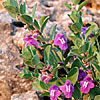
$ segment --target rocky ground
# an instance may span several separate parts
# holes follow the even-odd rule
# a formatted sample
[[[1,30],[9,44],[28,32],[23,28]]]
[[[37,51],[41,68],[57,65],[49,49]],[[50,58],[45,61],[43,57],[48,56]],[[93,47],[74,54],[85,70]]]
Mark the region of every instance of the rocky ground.
[[[35,92],[32,88],[32,81],[24,79],[22,79],[18,77],[18,73],[21,72],[21,68],[23,64],[23,61],[19,56],[21,48],[24,46],[23,38],[25,33],[29,32],[27,31],[25,31],[23,27],[17,27],[15,28],[11,26],[12,19],[1,5],[1,0],[0,3],[0,100],[38,100],[37,96],[36,96]],[[39,16],[45,15],[49,15],[50,17],[50,19],[46,27],[46,32],[48,33],[50,29],[53,24],[57,24],[57,28],[56,32],[66,33],[66,35],[69,31],[68,27],[67,27],[69,22],[71,22],[68,17],[67,14],[68,14],[71,12],[63,6],[64,2],[70,2],[71,0],[67,1],[69,0],[26,0],[27,2],[28,13],[30,13],[31,15],[33,5],[37,2],[37,10],[35,16],[38,20]],[[93,21],[100,25],[100,15],[99,13],[92,10],[92,12],[85,7],[83,9],[84,15],[83,19],[85,23],[84,24],[89,23],[87,22]]]

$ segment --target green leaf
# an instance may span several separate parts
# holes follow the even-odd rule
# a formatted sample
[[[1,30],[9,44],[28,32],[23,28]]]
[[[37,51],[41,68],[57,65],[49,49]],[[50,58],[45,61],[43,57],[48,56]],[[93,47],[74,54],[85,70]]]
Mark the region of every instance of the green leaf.
[[[48,46],[48,45],[52,45],[50,43],[46,44],[45,44],[40,47],[44,47],[44,48]]]
[[[31,53],[34,58],[34,55],[36,55],[36,50],[32,45],[31,47],[30,45],[29,50]]]
[[[95,29],[93,30],[97,31],[99,27],[98,26],[95,22],[90,22],[88,23],[92,25],[90,26],[95,25]]]
[[[69,56],[73,56],[76,55],[81,58],[81,54],[78,48],[76,49],[77,48],[74,49],[73,47],[75,46],[73,46],[71,50],[70,53],[71,54],[73,54]]]
[[[55,64],[55,60],[51,52],[49,54],[49,63],[50,65],[54,65]]]
[[[75,5],[79,3],[81,1],[79,0],[72,0],[73,4],[75,4]]]
[[[34,75],[37,79],[39,75],[38,69],[36,67],[34,71]]]
[[[78,48],[82,45],[82,39],[81,41],[78,37],[75,42],[77,43],[75,43]]]
[[[26,5],[25,1],[23,5],[22,3],[20,6],[20,13],[22,14],[26,14]]]
[[[55,32],[57,24],[53,25],[50,31],[50,40],[53,40],[55,35]]]
[[[24,74],[29,74],[29,70],[27,66],[26,68],[23,69]]]
[[[34,18],[37,5],[37,3],[33,6],[32,13],[32,18]]]
[[[42,41],[40,42],[45,42],[45,40],[40,36],[42,35],[38,35],[37,40]]]
[[[85,1],[81,3],[78,9],[79,12],[83,7],[85,5],[89,2],[87,1]]]
[[[67,79],[68,81],[69,79],[74,86],[78,78],[79,73],[79,69],[75,67],[76,68],[71,69],[71,70],[68,74]]]
[[[18,75],[19,77],[24,78],[24,73],[19,73]]]
[[[100,61],[100,53],[96,52],[97,56],[96,56],[99,63]]]
[[[36,29],[40,30],[40,27],[36,19],[34,19],[34,25],[38,28]]]
[[[74,56],[68,56],[68,58],[67,56],[64,62],[66,66],[66,64],[67,64],[71,57],[72,58]]]
[[[33,65],[31,60],[29,60],[24,63],[27,64],[29,66],[35,66]]]
[[[34,30],[36,29],[32,26],[34,25],[29,25],[28,30]]]
[[[89,52],[89,57],[93,55],[92,48],[90,45]]]
[[[85,66],[84,66],[78,58],[76,58],[73,62],[71,68],[78,67],[78,68],[82,67],[86,70]]]
[[[32,84],[34,90],[42,92],[44,90],[40,85],[40,81],[37,79],[36,81],[32,83]]]
[[[76,23],[78,19],[77,14],[75,11],[72,11],[71,15],[68,15],[72,21],[72,22]]]
[[[96,95],[98,96],[95,96],[94,100],[100,100],[100,95]]]
[[[69,36],[74,44],[75,44],[75,42],[77,38],[76,37],[73,33],[70,33]]]
[[[22,51],[22,55],[21,53],[20,57],[26,60],[28,60],[32,59],[32,57],[31,53],[27,48],[23,48]]]
[[[85,39],[87,39],[87,38],[95,29],[95,25],[94,24],[89,27],[88,28],[85,33]]]
[[[5,6],[10,6],[10,2],[6,1],[2,3],[4,7]]]
[[[46,93],[42,93],[41,96],[48,96],[49,98],[50,94],[49,92],[44,92]]]
[[[80,100],[81,96],[80,88],[77,83],[76,85],[75,83],[74,89],[73,96],[75,100]]]
[[[32,80],[33,78],[32,79],[31,74],[25,74],[24,77],[24,79],[28,79]]]
[[[93,52],[97,51],[97,47],[96,46],[92,46],[92,52]]]
[[[61,61],[62,61],[63,56],[60,50],[56,48],[55,49],[54,47],[52,51],[55,57],[58,62]]]
[[[81,27],[83,27],[82,15],[82,12],[78,12],[77,17],[78,15],[78,21],[76,22],[80,23]]]
[[[45,48],[44,55],[44,62],[47,63],[48,63],[50,51],[51,46],[49,45]]]
[[[47,16],[42,16],[39,18],[39,22],[42,27],[42,25]]]
[[[99,73],[100,71],[100,67],[96,61],[94,60],[95,61],[91,61],[92,66],[98,70]]]
[[[8,12],[11,17],[16,18],[17,16],[17,14],[9,12]]]
[[[57,53],[60,59],[63,60],[63,56],[60,50],[58,50]]]
[[[64,3],[64,7],[65,5],[70,11],[72,8],[72,6],[70,4],[66,3]]]
[[[51,53],[53,57],[56,62],[59,61],[58,57],[55,55],[54,51],[51,50],[50,53]]]
[[[28,24],[32,24],[32,20],[33,21],[31,16],[24,14],[22,15],[20,15],[20,19],[23,23]]]
[[[44,82],[40,81],[40,85],[44,90],[48,89],[46,87],[46,84]]]
[[[13,6],[18,8],[18,5],[17,0],[10,0],[10,4]]]
[[[37,66],[38,66],[38,69],[43,69],[44,66],[43,65],[41,61]]]
[[[99,81],[100,79],[100,72],[95,72],[96,73],[96,77]]]
[[[89,42],[88,41],[84,43],[80,48],[81,53],[85,53],[89,48]]]
[[[41,33],[42,33],[48,21],[49,17],[50,16],[47,16],[44,21],[41,27]]]
[[[28,52],[23,53],[25,54],[20,55],[20,57],[26,60],[30,60],[32,57],[30,53]]]
[[[14,14],[16,14],[18,13],[18,10],[14,7],[10,5],[9,6],[5,6],[5,9],[9,10],[7,11]]]
[[[38,55],[35,55],[33,59],[32,57],[32,64],[34,65],[38,65],[40,61],[40,57],[39,59]]]
[[[75,23],[71,25],[71,29],[72,28],[74,32],[80,32],[81,30],[81,24],[79,23]]]
[[[22,54],[25,54],[23,53],[28,52],[28,49],[27,48],[23,48],[22,50]]]
[[[100,95],[100,88],[98,87],[93,87],[95,88],[91,89],[89,93],[91,100],[94,100],[95,96]],[[98,98],[98,100],[99,100],[99,99]]]

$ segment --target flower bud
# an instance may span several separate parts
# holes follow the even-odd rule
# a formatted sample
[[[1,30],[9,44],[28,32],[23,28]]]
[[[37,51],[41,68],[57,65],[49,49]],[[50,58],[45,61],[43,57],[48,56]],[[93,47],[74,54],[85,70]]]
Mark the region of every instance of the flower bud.
[[[51,74],[47,75],[51,78],[54,76]]]
[[[20,19],[20,15],[19,17],[18,15],[16,19],[19,21]]]
[[[50,43],[53,44],[54,42],[54,40],[51,40]]]
[[[33,31],[33,35],[35,33],[39,33],[39,31],[40,30],[36,29]]]
[[[87,52],[85,52],[86,57],[87,56]]]
[[[43,81],[48,77],[45,76],[41,76],[41,81]]]
[[[27,24],[23,26],[25,27],[24,28],[26,29],[30,26]]]
[[[82,52],[81,56],[84,57],[84,54]]]
[[[36,33],[35,34],[34,33],[32,37],[34,38],[37,38],[38,36],[38,34]]]

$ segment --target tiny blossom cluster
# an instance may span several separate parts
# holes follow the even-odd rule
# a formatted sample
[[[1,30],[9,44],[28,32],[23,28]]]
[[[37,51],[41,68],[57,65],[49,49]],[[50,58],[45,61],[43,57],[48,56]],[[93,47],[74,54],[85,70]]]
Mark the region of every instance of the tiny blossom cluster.
[[[42,74],[41,79],[41,81],[45,81],[43,82],[47,84],[49,81],[50,83],[51,78],[52,80],[53,75],[50,73],[47,72],[51,72],[52,68],[50,65],[47,65],[47,67],[42,69],[43,70],[40,70]]]
[[[88,27],[82,27],[81,30],[81,34],[84,35],[85,35],[86,31]],[[93,37],[93,33],[91,33],[88,37],[88,39]]]
[[[39,48],[39,45],[36,39],[35,38],[36,36],[30,34],[26,34],[26,37],[22,40],[26,41],[26,48],[29,44],[31,46],[32,45],[38,48]]]

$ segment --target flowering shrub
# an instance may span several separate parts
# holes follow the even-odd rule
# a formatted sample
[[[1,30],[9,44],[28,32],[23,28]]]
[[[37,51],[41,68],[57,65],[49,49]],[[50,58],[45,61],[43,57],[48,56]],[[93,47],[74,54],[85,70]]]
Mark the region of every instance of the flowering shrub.
[[[23,40],[25,41],[25,48],[22,49],[22,54],[19,56],[24,59],[26,67],[24,69],[23,67],[23,72],[19,74],[20,77],[32,80],[34,80],[33,85],[33,89],[41,92],[41,96],[49,96],[51,100],[63,100],[67,98],[78,100],[82,100],[86,97],[88,100],[92,99],[99,100],[100,96],[100,44],[98,40],[99,34],[99,29],[97,24],[93,22],[88,23],[88,27],[84,26],[82,19],[82,14],[81,9],[84,5],[88,3],[87,1],[82,2],[79,6],[78,9],[73,9],[73,7],[65,2],[65,6],[69,8],[72,12],[68,15],[72,22],[73,23],[69,23],[69,29],[71,30],[69,34],[71,41],[67,39],[65,35],[63,33],[59,33],[55,34],[56,26],[58,25],[53,25],[50,31],[50,34],[47,34],[47,38],[46,35],[45,37],[44,30],[49,18],[48,16],[41,16],[38,22],[35,18],[35,12],[37,4],[34,5],[32,13],[32,16],[26,14],[26,3],[24,2],[17,2],[17,0],[8,0],[4,2],[3,3],[3,4],[6,10],[7,9],[10,15],[25,24],[25,29],[29,29],[29,32],[25,37]],[[73,4],[76,5],[81,1],[79,0],[72,0]],[[69,52],[66,51],[69,50]],[[68,47],[71,46],[70,48]]]

